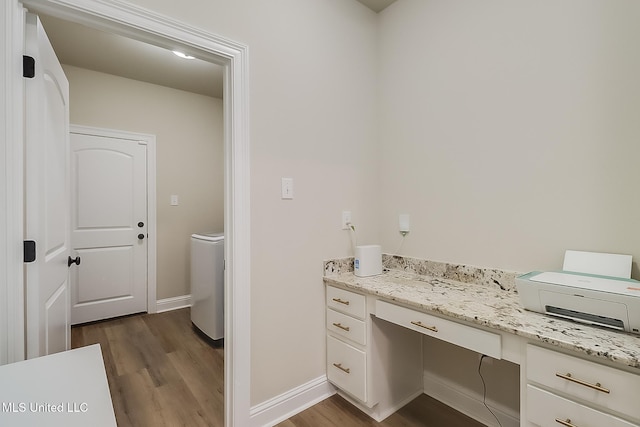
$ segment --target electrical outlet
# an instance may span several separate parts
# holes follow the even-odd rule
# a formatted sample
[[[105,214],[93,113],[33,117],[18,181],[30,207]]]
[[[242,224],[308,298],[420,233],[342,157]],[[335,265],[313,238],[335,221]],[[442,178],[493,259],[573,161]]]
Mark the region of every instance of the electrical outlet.
[[[409,233],[410,229],[410,215],[408,214],[400,214],[399,217],[399,232],[404,236]]]
[[[342,230],[349,230],[351,223],[351,212],[349,211],[343,211],[342,214]]]

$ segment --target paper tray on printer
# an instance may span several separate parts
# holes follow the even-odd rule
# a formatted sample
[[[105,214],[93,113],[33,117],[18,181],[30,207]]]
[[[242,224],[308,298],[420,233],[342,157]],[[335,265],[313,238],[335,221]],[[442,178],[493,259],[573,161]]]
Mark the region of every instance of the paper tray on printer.
[[[627,306],[621,303],[591,298],[580,295],[570,295],[552,291],[540,290],[539,295],[541,304],[547,314],[572,320],[584,323],[624,330],[624,323],[628,324]]]

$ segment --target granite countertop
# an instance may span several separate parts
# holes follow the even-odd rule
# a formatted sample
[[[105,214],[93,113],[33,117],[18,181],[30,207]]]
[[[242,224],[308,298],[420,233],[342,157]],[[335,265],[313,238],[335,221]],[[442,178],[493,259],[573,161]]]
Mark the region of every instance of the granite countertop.
[[[337,271],[329,272],[325,263],[324,282],[373,295],[427,312],[431,312],[455,319],[510,333],[536,341],[542,342],[565,349],[604,359],[640,370],[640,336],[572,322],[525,310],[520,303],[519,298],[512,285],[505,286],[495,280],[484,283],[463,282],[446,278],[395,269],[387,270],[382,275],[367,277],[357,277],[350,271]]]

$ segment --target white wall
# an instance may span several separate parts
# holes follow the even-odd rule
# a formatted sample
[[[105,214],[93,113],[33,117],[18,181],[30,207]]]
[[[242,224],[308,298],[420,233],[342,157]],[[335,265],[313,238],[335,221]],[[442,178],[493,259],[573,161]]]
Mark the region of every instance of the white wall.
[[[493,416],[482,405],[483,400],[502,421],[502,425],[512,425],[514,419],[518,419],[520,410],[520,383],[519,379],[520,367],[516,364],[507,361],[485,358],[480,368],[479,353],[464,349],[436,338],[426,337],[423,340],[423,354],[425,378],[425,392],[459,410],[469,415],[480,417],[479,421],[494,422]]]
[[[640,78],[640,25],[640,2],[595,0],[516,2],[504,0],[472,1],[401,0],[380,14],[380,74],[381,169],[384,203],[380,204],[383,249],[392,251],[398,247],[397,213],[410,213],[413,227],[403,247],[405,253],[415,257],[520,271],[561,268],[564,249],[628,253],[640,259],[640,197],[636,196],[640,173],[637,163],[640,158]]]
[[[335,0],[282,0],[275,2],[256,0],[221,1],[199,0],[180,2],[169,0],[134,0],[136,4],[249,46],[251,175],[251,404],[256,405],[325,374],[324,299],[322,259],[351,255],[349,234],[340,229],[341,210],[351,208],[360,240],[376,241],[377,225],[374,203],[377,187],[370,182],[375,177],[376,147],[372,143],[376,138],[376,15],[355,1]],[[280,200],[280,177],[292,177],[294,181],[294,200]]]
[[[151,134],[156,135],[157,231],[157,298],[162,299],[190,294],[190,235],[196,232],[223,231],[224,215],[223,123],[222,100],[214,98],[70,66],[63,66],[70,84],[70,121],[74,124]],[[179,195],[179,206],[170,206],[170,195]]]
[[[380,168],[381,172],[380,233],[384,251],[395,252],[400,246],[397,214],[411,214],[411,230],[400,251],[412,257],[525,272],[537,269],[560,269],[565,249],[633,254],[636,260],[640,258],[640,198],[636,194],[640,179],[640,119],[640,48],[640,1],[583,0],[519,2],[504,0],[474,1],[400,0],[380,14]],[[475,355],[452,346],[433,344],[424,359],[427,373],[444,377],[472,395],[478,392],[477,377],[467,370]],[[508,396],[518,388],[518,370],[498,364],[487,371],[487,381],[503,385],[504,394],[489,391],[489,398],[517,412],[518,402]],[[640,278],[636,264],[633,276]]]

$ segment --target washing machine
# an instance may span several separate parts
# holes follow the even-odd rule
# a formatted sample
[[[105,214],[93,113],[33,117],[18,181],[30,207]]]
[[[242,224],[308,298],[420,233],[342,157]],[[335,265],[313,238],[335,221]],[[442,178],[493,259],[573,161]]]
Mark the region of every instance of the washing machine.
[[[191,318],[193,325],[213,340],[222,340],[224,336],[224,233],[196,233],[191,236],[191,259],[190,263],[191,273],[191,295],[192,299]]]

